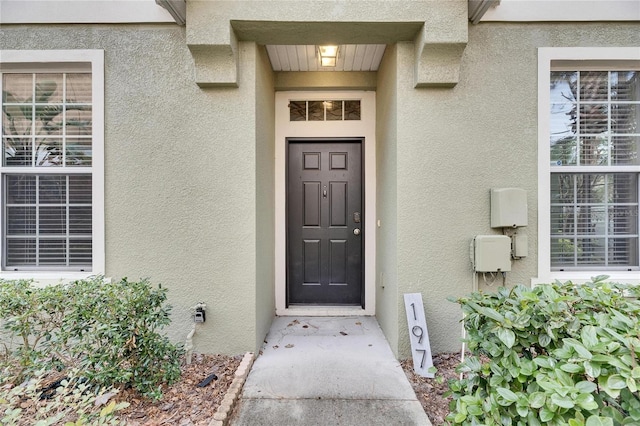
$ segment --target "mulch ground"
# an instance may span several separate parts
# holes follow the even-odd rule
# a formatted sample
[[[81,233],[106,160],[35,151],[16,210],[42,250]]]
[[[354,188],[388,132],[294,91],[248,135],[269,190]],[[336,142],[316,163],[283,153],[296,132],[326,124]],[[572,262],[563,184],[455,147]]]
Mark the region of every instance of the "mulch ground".
[[[422,405],[430,420],[434,426],[446,424],[445,419],[449,412],[449,404],[452,398],[443,396],[448,390],[448,380],[459,378],[459,374],[454,371],[460,362],[460,353],[442,353],[433,355],[434,366],[437,368],[436,377],[432,379],[419,376],[413,372],[413,364],[411,359],[402,360],[401,364],[409,380],[412,385],[418,399]]]
[[[117,412],[118,418],[129,426],[158,426],[162,425],[183,426],[208,426],[233,380],[235,373],[242,359],[242,355],[234,356],[193,354],[192,363],[188,365],[183,361],[181,378],[175,384],[164,387],[162,399],[154,401],[143,397],[131,389],[121,391],[114,398],[117,402],[125,401],[131,404],[126,408]],[[433,356],[434,365],[437,369],[436,378],[429,379],[418,376],[413,372],[412,360],[401,360],[401,365],[419,400],[434,426],[446,424],[445,418],[449,411],[449,400],[444,395],[448,390],[448,380],[456,378],[455,368],[459,363],[459,353],[442,353]],[[25,408],[18,424],[25,425],[32,424],[29,407]],[[197,386],[213,374],[217,377],[203,386]]]
[[[116,399],[126,401],[132,405],[119,413],[119,417],[131,426],[155,426],[166,425],[189,426],[207,426],[211,420],[233,379],[234,374],[243,356],[205,355],[196,354],[191,365],[183,365],[181,378],[178,382],[164,389],[162,400],[152,401],[143,398],[131,390],[121,392]],[[450,398],[443,396],[448,390],[448,380],[457,378],[456,367],[459,363],[459,353],[444,353],[433,355],[434,366],[438,369],[435,379],[429,379],[416,375],[413,371],[412,359],[402,360],[401,364],[418,398],[429,418],[434,426],[446,424],[445,418],[449,411]],[[211,374],[216,374],[217,378],[204,387],[196,386]]]
[[[143,398],[132,390],[124,391],[118,394],[118,401],[128,401],[131,405],[118,413],[120,419],[124,420],[129,426],[158,426],[162,425],[193,426],[208,425],[213,417],[233,379],[236,370],[242,359],[242,355],[234,356],[194,354],[190,366],[183,363],[181,377],[177,383],[163,389],[163,398],[157,401],[153,401]],[[218,377],[203,387],[197,386],[210,375],[214,374]]]

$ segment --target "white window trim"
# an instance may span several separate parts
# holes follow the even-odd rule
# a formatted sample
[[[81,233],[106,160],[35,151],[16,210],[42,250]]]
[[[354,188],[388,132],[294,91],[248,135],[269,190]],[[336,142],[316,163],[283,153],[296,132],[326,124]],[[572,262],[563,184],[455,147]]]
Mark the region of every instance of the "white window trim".
[[[276,316],[328,316],[351,315],[375,315],[376,225],[376,183],[375,92],[365,91],[317,91],[311,92],[301,91],[277,92],[275,99],[276,130],[275,175],[275,293]],[[298,137],[334,138],[363,137],[364,195],[365,209],[364,218],[365,252],[364,262],[365,310],[359,307],[323,306],[314,306],[286,307],[286,143],[287,139]],[[290,100],[361,100],[361,120],[333,121],[289,121],[289,109],[288,105]]]
[[[91,65],[92,81],[92,129],[93,134],[92,181],[92,250],[93,248],[91,272],[58,271],[0,271],[0,279],[32,279],[42,284],[81,279],[89,276],[105,274],[105,227],[104,204],[104,50],[0,50],[0,70],[7,69],[14,69],[18,65],[28,66],[32,64],[36,67],[50,65],[83,63]],[[0,209],[0,223],[2,223],[2,209]],[[0,243],[0,258],[2,247]]]
[[[570,48],[562,47],[560,48],[538,48],[538,55],[538,276],[531,280],[532,285],[555,282],[557,280],[564,282],[569,280],[575,283],[583,283],[598,275],[609,275],[611,281],[634,284],[640,284],[640,271],[552,271],[550,263],[550,181],[549,140],[550,119],[549,115],[550,95],[550,73],[552,69],[551,61],[605,61],[613,63],[620,61],[640,61],[640,47],[623,48],[601,47],[588,47]]]

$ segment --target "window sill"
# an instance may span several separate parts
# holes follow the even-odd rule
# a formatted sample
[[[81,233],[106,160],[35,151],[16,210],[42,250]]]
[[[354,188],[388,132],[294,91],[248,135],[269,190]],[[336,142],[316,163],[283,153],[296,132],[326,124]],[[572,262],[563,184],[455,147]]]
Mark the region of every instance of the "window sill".
[[[536,285],[553,283],[557,280],[561,282],[571,281],[576,284],[582,284],[591,281],[592,278],[601,275],[606,275],[610,277],[605,281],[625,284],[640,285],[640,271],[584,271],[569,271],[565,272],[551,272],[547,275],[531,278],[531,286],[535,287]]]
[[[76,272],[54,271],[22,271],[18,272],[8,271],[0,271],[0,279],[7,280],[33,280],[35,284],[44,286],[65,283],[88,278],[97,274],[90,272]],[[110,280],[105,278],[105,282]]]

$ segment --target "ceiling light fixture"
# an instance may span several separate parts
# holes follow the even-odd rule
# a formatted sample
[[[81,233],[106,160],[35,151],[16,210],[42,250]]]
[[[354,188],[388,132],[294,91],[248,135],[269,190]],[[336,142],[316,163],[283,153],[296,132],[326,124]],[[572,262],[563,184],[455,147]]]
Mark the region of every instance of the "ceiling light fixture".
[[[323,46],[318,46],[318,50],[320,58],[320,63],[322,67],[335,67],[337,62],[338,50],[338,45],[325,45]]]

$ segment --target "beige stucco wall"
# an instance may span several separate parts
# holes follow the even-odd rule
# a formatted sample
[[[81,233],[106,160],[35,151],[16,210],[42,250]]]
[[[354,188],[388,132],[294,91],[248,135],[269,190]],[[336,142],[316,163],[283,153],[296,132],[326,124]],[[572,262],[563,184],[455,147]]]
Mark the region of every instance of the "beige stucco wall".
[[[529,257],[513,262],[512,272],[507,275],[507,285],[528,284],[537,274],[537,93],[537,46],[640,46],[640,32],[637,24],[594,23],[590,24],[483,24],[469,27],[469,42],[463,54],[459,84],[451,89],[414,89],[410,70],[413,63],[413,44],[398,43],[397,116],[397,242],[399,333],[399,355],[404,358],[410,354],[402,294],[410,292],[422,292],[433,351],[460,350],[460,312],[456,305],[446,300],[448,296],[458,297],[472,291],[472,273],[469,258],[469,244],[474,235],[497,233],[490,226],[489,189],[499,187],[520,187],[528,191],[529,225],[523,232],[529,236]],[[487,290],[480,277],[480,288]]]
[[[377,77],[376,109],[377,175],[377,216],[381,226],[377,229],[376,278],[376,316],[392,348],[396,351],[398,347],[398,334],[399,306],[397,302],[400,296],[398,291],[397,236],[397,158],[396,153],[398,146],[397,105],[398,101],[397,82],[398,77],[397,48],[393,45],[387,47]]]
[[[449,85],[457,81],[457,63],[467,37],[467,0],[428,1],[400,2],[396,1],[374,0],[365,2],[349,0],[325,1],[310,0],[286,1],[277,0],[263,1],[240,1],[188,0],[186,31],[188,45],[192,53],[196,67],[196,81],[203,86],[237,86],[237,63],[235,46],[239,40],[254,41],[263,44],[344,44],[369,43],[392,44],[398,41],[416,40],[418,64],[415,84],[427,84]]]
[[[241,43],[239,49],[241,86],[233,89],[200,89],[194,82],[193,62],[185,41],[185,29],[171,24],[162,25],[40,26],[3,26],[0,31],[1,49],[105,49],[106,274],[115,279],[126,276],[130,279],[145,277],[168,288],[170,302],[173,306],[172,324],[167,332],[173,340],[183,342],[193,323],[188,309],[199,301],[207,304],[207,322],[197,328],[194,342],[198,351],[235,354],[254,349],[264,334],[266,321],[273,315],[272,264],[268,257],[257,260],[257,249],[272,246],[273,233],[269,210],[273,202],[261,179],[268,180],[273,172],[267,157],[273,143],[272,85],[263,54],[258,58],[255,43]],[[257,152],[266,157],[256,168]]]
[[[339,40],[343,43],[384,43],[390,40],[411,39],[419,29],[423,22],[450,22],[449,27],[443,27],[443,40],[457,27],[452,19],[461,15],[466,19],[467,0],[427,1],[401,1],[371,0],[366,2],[349,0],[298,0],[293,2],[288,0],[248,1],[188,0],[187,5],[187,38],[199,44],[221,45],[231,41],[231,28],[239,40],[255,40],[269,44],[309,44],[334,42]]]
[[[254,45],[257,52],[256,71],[255,125],[256,161],[256,249],[255,253],[256,259],[256,319],[255,348],[260,347],[273,319],[275,310],[275,253],[274,249],[275,235],[275,210],[274,199],[275,163],[275,115],[274,76],[265,48]]]
[[[299,76],[274,76],[263,49],[251,41],[238,43],[238,87],[200,89],[194,82],[194,61],[187,45],[186,29],[172,25],[3,26],[0,30],[0,49],[105,49],[106,135],[106,272],[110,277],[148,278],[169,288],[174,311],[169,334],[175,341],[183,341],[192,324],[188,308],[201,300],[208,304],[207,323],[199,327],[194,342],[199,351],[237,353],[257,348],[273,317],[274,130],[273,95],[276,86],[301,88]],[[469,42],[462,56],[460,82],[453,88],[414,89],[414,44],[409,41],[389,46],[377,77],[377,215],[381,222],[377,237],[376,306],[378,319],[394,351],[402,358],[410,355],[402,295],[409,292],[422,292],[433,352],[459,349],[460,311],[445,298],[462,296],[472,289],[469,243],[474,235],[496,233],[489,226],[489,190],[494,187],[520,187],[528,190],[529,214],[529,257],[515,262],[506,284],[526,283],[537,274],[537,46],[640,46],[639,25],[629,23],[533,24],[483,24],[469,27]],[[317,88],[344,87],[345,81],[323,82]],[[371,85],[371,74],[356,80]]]

